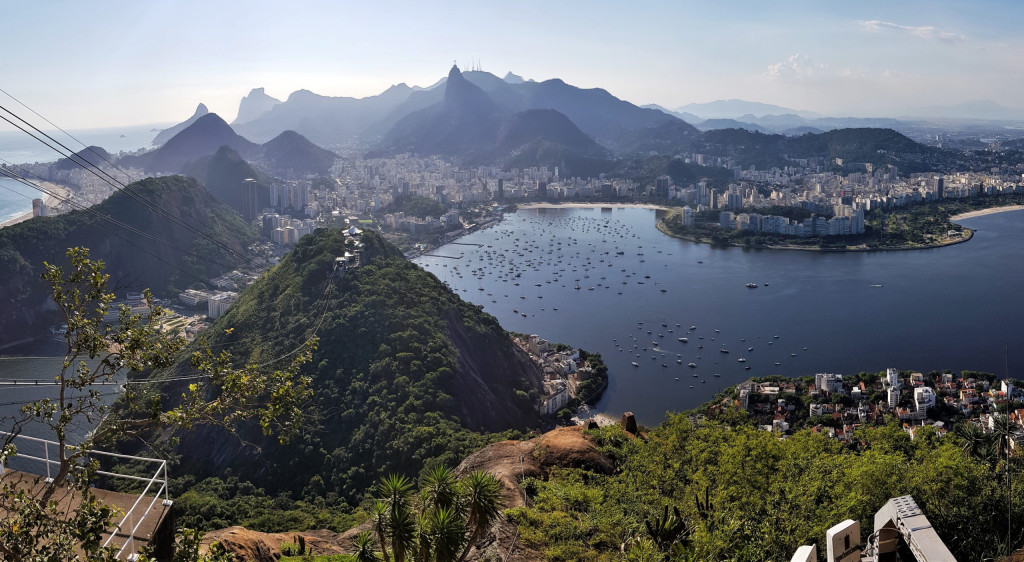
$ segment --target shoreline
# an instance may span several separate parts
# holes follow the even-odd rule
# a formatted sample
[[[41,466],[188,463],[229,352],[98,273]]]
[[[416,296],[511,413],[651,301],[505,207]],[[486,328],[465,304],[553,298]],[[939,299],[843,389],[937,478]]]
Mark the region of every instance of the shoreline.
[[[793,245],[770,245],[748,246],[733,243],[713,244],[709,241],[690,236],[681,235],[670,231],[664,226],[664,221],[671,218],[681,211],[681,207],[676,207],[646,203],[628,203],[624,202],[606,203],[572,202],[565,203],[553,202],[530,202],[517,205],[517,209],[598,208],[640,208],[668,212],[667,216],[655,223],[656,228],[665,235],[698,244],[717,245],[721,246],[765,250],[798,251],[829,253],[905,251],[935,249],[963,243],[972,239],[974,234],[972,229],[964,229],[964,235],[956,239],[948,239],[939,243],[911,246],[899,246],[879,248],[871,248],[863,246],[852,246],[844,248],[823,248]],[[1024,210],[1024,205],[1008,205],[977,210],[950,216],[948,220],[952,222],[999,213]],[[419,253],[416,257],[428,253],[435,247]],[[454,240],[470,232],[466,232],[453,239]]]
[[[641,203],[624,203],[620,202],[614,203],[584,203],[580,202],[562,203],[532,202],[531,203],[517,204],[517,209],[552,208],[561,208],[565,207],[572,208],[640,208],[658,210],[662,210],[672,212],[674,208],[660,205]]]
[[[957,239],[950,239],[939,243],[915,246],[899,246],[876,248],[872,248],[861,246],[851,246],[843,248],[823,248],[808,246],[786,245],[757,245],[747,246],[733,243],[713,244],[709,241],[674,233],[665,228],[663,221],[658,221],[656,227],[659,231],[668,236],[700,244],[714,245],[718,246],[762,250],[799,251],[827,253],[883,252],[890,251],[908,251],[933,249],[945,247],[967,242],[973,238],[974,231],[970,229],[964,229],[965,235]]]
[[[949,220],[952,222],[994,214],[1013,211],[1024,210],[1024,205],[1007,205],[1005,206],[993,207],[971,211],[955,215],[949,217]]]
[[[71,191],[67,188],[51,182],[40,182],[39,185],[49,190],[59,193],[60,197],[66,200],[72,196]],[[24,222],[33,218],[33,212],[31,209],[19,215],[0,223],[0,228],[2,228]],[[42,197],[44,205],[48,207],[60,207],[61,200],[51,195],[47,194]]]

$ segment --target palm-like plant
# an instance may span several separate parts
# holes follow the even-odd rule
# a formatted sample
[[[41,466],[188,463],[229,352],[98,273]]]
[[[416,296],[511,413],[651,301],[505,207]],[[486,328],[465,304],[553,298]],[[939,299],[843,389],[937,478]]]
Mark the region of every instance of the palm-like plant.
[[[412,554],[414,558],[417,553],[417,521],[406,505],[400,505],[392,509],[390,516],[389,535],[395,562],[405,562],[407,554]]]
[[[353,555],[357,562],[374,562],[377,560],[373,535],[372,531],[363,531],[354,537],[353,544],[355,548]]]
[[[477,542],[486,530],[500,516],[501,504],[500,482],[491,474],[481,470],[472,473],[460,483],[466,510],[468,510],[467,525],[471,532],[471,536],[464,546],[458,562],[463,562],[468,554],[473,544]]]
[[[968,457],[987,460],[992,451],[991,446],[991,437],[979,425],[969,422],[962,422],[957,425],[954,432],[957,437],[961,440],[961,448]]]
[[[662,551],[669,551],[673,545],[686,543],[689,536],[689,530],[677,507],[673,506],[671,514],[666,504],[661,515],[653,520],[646,520],[644,524],[648,535]]]
[[[458,482],[452,469],[440,464],[434,464],[426,468],[421,475],[419,483],[421,504],[421,513],[425,513],[430,508],[457,509],[459,502],[459,495]]]
[[[442,465],[433,465],[424,470],[420,478],[419,515],[415,515],[410,502],[412,483],[406,476],[394,475],[383,478],[375,488],[379,498],[372,507],[373,532],[365,531],[365,537],[357,536],[356,555],[373,549],[372,541],[375,534],[384,562],[414,560],[426,562],[463,562],[472,546],[501,514],[500,484],[494,476],[482,471],[474,472],[461,481],[456,477],[454,471]]]
[[[388,535],[388,531],[390,518],[389,516],[390,512],[388,505],[385,500],[378,500],[373,503],[372,512],[373,528],[381,549],[382,556],[385,562],[390,562],[390,558],[388,552],[386,539]]]
[[[387,503],[388,507],[394,509],[396,505],[407,506],[408,498],[412,490],[412,483],[410,479],[403,475],[392,474],[383,478],[377,486],[377,490],[380,498]]]
[[[434,558],[438,562],[455,562],[466,539],[466,523],[454,508],[437,507],[430,512],[427,518],[427,527],[431,542]]]

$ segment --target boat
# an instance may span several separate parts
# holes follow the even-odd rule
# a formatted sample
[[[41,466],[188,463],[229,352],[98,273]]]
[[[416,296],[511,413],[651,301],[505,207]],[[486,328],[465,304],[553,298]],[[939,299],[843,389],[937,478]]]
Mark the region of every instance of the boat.
[[[746,361],[746,359],[744,358],[739,358],[738,361],[740,363],[745,363]]]
[[[692,330],[696,330],[696,326],[695,325],[691,325],[689,328],[689,330],[694,331]]]
[[[638,363],[636,362],[631,362],[632,366],[635,367],[639,367]]]
[[[692,368],[696,368],[697,366],[697,364],[691,362],[691,363],[688,364],[688,367]]]
[[[663,288],[659,290],[661,291],[659,292],[666,293],[667,291],[667,290]]]
[[[714,376],[717,377],[721,377],[721,374],[719,373],[714,373]]]
[[[729,350],[725,349],[723,345],[723,348],[720,349],[720,352],[726,354],[730,353]]]
[[[753,347],[749,347],[748,350],[748,352],[755,350],[754,349]]]
[[[748,288],[754,289],[752,288],[756,288],[759,286],[755,283],[749,282],[744,285]]]
[[[688,342],[688,338],[684,337],[677,338],[677,340],[682,343],[686,343]]]

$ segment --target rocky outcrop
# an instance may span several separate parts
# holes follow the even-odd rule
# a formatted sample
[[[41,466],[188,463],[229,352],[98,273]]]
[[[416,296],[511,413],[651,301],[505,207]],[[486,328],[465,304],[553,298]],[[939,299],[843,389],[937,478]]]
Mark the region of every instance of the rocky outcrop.
[[[492,473],[502,482],[506,508],[524,506],[523,492],[519,484],[523,479],[531,477],[545,477],[552,468],[582,468],[601,473],[610,473],[613,468],[612,463],[583,431],[583,426],[559,427],[527,441],[503,441],[487,446],[464,459],[455,471],[460,474],[481,470]]]
[[[339,534],[326,530],[278,533],[264,533],[250,530],[237,526],[210,532],[205,535],[202,542],[201,551],[205,554],[214,542],[218,542],[240,562],[276,562],[282,557],[284,545],[304,545],[306,554],[321,555],[336,555],[351,551],[350,533]]]
[[[470,455],[457,467],[456,472],[461,475],[480,470],[494,474],[502,484],[505,508],[513,508],[523,506],[527,500],[520,483],[526,478],[545,478],[552,468],[582,468],[606,474],[613,470],[612,462],[583,431],[583,426],[557,428],[533,439],[522,441],[504,441],[492,444]],[[515,524],[501,517],[471,550],[468,558],[472,560],[506,559],[510,553],[513,560],[544,560],[542,553],[531,550],[518,541]]]

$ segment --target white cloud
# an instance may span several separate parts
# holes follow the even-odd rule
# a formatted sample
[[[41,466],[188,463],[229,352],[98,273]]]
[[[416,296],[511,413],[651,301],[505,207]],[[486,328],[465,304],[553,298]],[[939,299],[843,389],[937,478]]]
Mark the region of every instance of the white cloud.
[[[950,32],[942,31],[932,26],[908,26],[877,20],[859,21],[862,28],[868,31],[875,32],[885,31],[930,40],[937,40],[948,43],[957,43],[964,42],[967,38],[963,35]]]
[[[808,56],[798,53],[792,55],[783,61],[770,65],[765,72],[764,75],[770,78],[777,79],[802,79],[809,78],[816,75],[825,69],[827,65],[821,64],[813,64]]]

